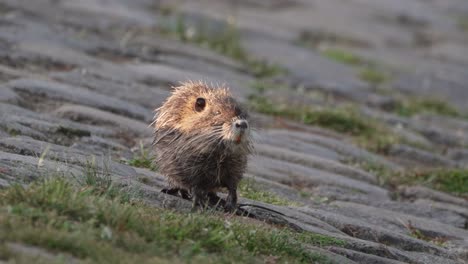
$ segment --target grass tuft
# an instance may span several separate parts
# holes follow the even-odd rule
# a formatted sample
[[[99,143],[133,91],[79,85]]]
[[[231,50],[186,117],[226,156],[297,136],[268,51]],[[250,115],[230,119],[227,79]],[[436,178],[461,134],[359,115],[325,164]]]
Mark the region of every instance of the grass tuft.
[[[360,57],[350,52],[344,50],[331,48],[323,51],[322,54],[326,57],[334,61],[345,64],[353,66],[359,68],[359,72],[358,77],[362,80],[371,84],[375,85],[379,85],[385,82],[389,79],[387,75],[383,71],[379,70],[375,62],[370,61]]]
[[[428,170],[414,171],[407,173],[404,175],[397,175],[400,177],[395,177],[394,181],[398,181],[400,183],[409,184],[413,184],[417,183],[442,191],[454,194],[463,196],[468,197],[468,169],[435,169],[433,170]]]
[[[404,223],[405,226],[409,232],[411,237],[429,242],[441,247],[445,246],[448,239],[443,237],[434,237],[424,234],[424,232],[418,229],[413,225],[411,221],[408,221],[408,223]]]
[[[262,202],[274,205],[287,206],[298,206],[298,204],[292,201],[282,198],[271,192],[265,191],[260,188],[256,185],[255,181],[251,179],[243,179],[240,183],[238,187],[239,195],[245,198]]]
[[[330,59],[340,63],[357,66],[363,65],[365,63],[364,60],[354,54],[350,52],[339,49],[335,49],[329,48],[331,49],[325,49],[322,53],[324,56]]]
[[[140,144],[139,151],[135,154],[133,158],[128,161],[128,165],[136,167],[145,168],[149,169],[153,171],[157,171],[157,167],[155,163],[154,162],[154,158],[151,157],[150,152],[149,150],[145,149],[142,142],[140,142]]]
[[[432,113],[447,116],[457,117],[461,116],[460,112],[455,108],[446,102],[439,99],[433,98],[408,98],[400,102],[399,101],[394,109],[394,111],[398,114],[402,116],[409,117],[421,113]]]
[[[357,164],[357,166],[364,170],[376,175],[381,185],[388,185],[394,188],[401,185],[422,185],[430,188],[464,197],[468,197],[468,169],[428,169],[426,170],[416,169],[408,171],[404,171],[396,172],[387,167],[369,161],[367,162]]]
[[[63,178],[51,178],[34,183],[26,187],[18,185],[0,191],[0,246],[2,257],[8,260],[14,259],[12,254],[3,254],[6,242],[14,242],[35,246],[49,251],[68,254],[85,262],[104,263],[153,263],[178,262],[205,263],[248,263],[259,262],[267,256],[273,256],[278,262],[301,263],[328,263],[328,259],[304,247],[304,243],[318,246],[343,245],[343,241],[309,233],[296,233],[286,229],[279,229],[259,223],[255,224],[236,217],[213,213],[182,213],[150,207],[138,201],[129,202],[118,197],[111,197],[102,192],[93,192],[93,186],[82,187],[69,183]]]
[[[465,32],[468,32],[468,16],[462,16],[457,19],[457,21],[458,27]]]
[[[375,85],[378,85],[385,82],[388,78],[384,73],[374,68],[367,67],[362,69],[359,74],[359,78],[362,80]]]
[[[300,122],[307,125],[315,125],[329,129],[352,136],[357,144],[370,150],[380,152],[385,152],[391,144],[398,143],[400,139],[387,128],[376,120],[368,118],[364,119],[356,110],[351,107],[325,108],[320,109],[307,106],[295,106],[277,103],[262,95],[263,88],[257,84],[255,88],[257,92],[249,97],[249,103],[252,109],[261,113],[276,116],[283,117]]]

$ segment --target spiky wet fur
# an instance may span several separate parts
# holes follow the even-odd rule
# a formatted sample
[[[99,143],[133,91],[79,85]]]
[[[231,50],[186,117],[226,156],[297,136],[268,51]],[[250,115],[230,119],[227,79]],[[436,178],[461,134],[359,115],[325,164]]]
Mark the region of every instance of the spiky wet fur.
[[[161,173],[166,176],[171,187],[188,190],[194,198],[194,205],[203,204],[208,194],[224,187],[228,189],[229,193],[225,204],[231,211],[237,202],[236,188],[246,169],[247,163],[247,157],[251,152],[252,148],[249,134],[240,144],[235,144],[232,138],[232,122],[239,118],[248,120],[248,114],[233,98],[228,89],[224,87],[212,88],[201,82],[186,82],[175,88],[172,94],[156,112],[154,122],[154,147],[156,155],[156,162]],[[198,97],[206,98],[206,108],[201,112],[195,111],[194,104]]]

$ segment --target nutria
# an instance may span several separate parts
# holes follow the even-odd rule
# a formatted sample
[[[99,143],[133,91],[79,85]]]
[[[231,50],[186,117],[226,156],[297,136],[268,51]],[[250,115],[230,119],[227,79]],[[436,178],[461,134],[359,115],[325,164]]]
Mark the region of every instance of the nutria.
[[[154,122],[154,139],[153,143],[156,156],[156,163],[160,172],[167,177],[170,188],[167,192],[172,193],[179,191],[186,196],[188,192],[192,197],[192,207],[205,206],[220,188],[226,188],[228,192],[225,203],[225,209],[231,211],[236,208],[237,200],[237,187],[246,169],[247,157],[252,152],[249,118],[247,111],[236,101],[226,87],[210,87],[202,82],[186,82],[175,88],[172,93],[156,112]]]

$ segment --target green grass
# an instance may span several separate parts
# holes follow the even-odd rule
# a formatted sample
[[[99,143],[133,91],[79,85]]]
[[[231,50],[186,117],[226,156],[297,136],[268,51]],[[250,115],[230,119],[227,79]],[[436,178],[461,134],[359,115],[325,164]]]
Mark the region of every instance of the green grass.
[[[283,117],[300,122],[307,125],[313,125],[323,127],[334,131],[352,136],[355,142],[359,145],[373,151],[381,152],[385,152],[389,146],[400,141],[399,137],[390,132],[384,125],[373,119],[367,118],[363,118],[356,110],[351,107],[345,107],[325,108],[319,109],[308,106],[295,106],[278,103],[272,101],[266,97],[262,96],[261,92],[257,92],[249,97],[249,103],[252,109],[258,112],[275,116]],[[263,91],[257,87],[256,87],[257,91]]]
[[[184,213],[149,207],[135,199],[123,199],[112,192],[102,190],[102,179],[81,181],[82,185],[73,184],[62,178],[50,178],[43,181],[34,183],[26,187],[18,185],[0,191],[0,259],[10,260],[16,257],[5,249],[6,242],[14,242],[39,247],[54,253],[65,253],[90,263],[157,263],[180,262],[203,263],[244,263],[261,262],[267,255],[276,258],[278,263],[330,263],[326,258],[304,247],[303,243],[317,246],[344,245],[343,241],[311,233],[298,233],[285,229],[275,228],[259,222],[248,221],[244,218],[212,212],[206,213]],[[87,177],[103,177],[92,172]],[[97,183],[97,187],[86,183]]]
[[[435,169],[433,170],[425,170],[413,171],[398,175],[392,179],[394,183],[395,182],[402,184],[419,184],[427,186],[434,189],[449,193],[466,197],[468,197],[468,169]]]
[[[446,243],[448,239],[443,237],[435,237],[426,235],[423,231],[420,230],[413,226],[413,225],[410,220],[409,222],[404,225],[407,229],[410,235],[411,236],[417,239],[423,240],[434,244],[441,247],[446,246]]]
[[[91,136],[90,132],[85,130],[77,129],[69,127],[60,126],[57,130],[56,132],[59,133],[61,133],[66,136],[71,138],[72,137],[87,137]]]
[[[238,187],[238,191],[240,196],[245,198],[262,202],[274,205],[287,206],[298,206],[298,203],[282,198],[271,192],[263,190],[257,186],[254,180],[248,179],[243,179],[240,183]]]
[[[331,48],[322,51],[322,55],[334,61],[344,64],[350,65],[355,67],[359,69],[358,77],[362,80],[369,83],[377,86],[387,81],[389,78],[377,65],[376,63],[360,57],[348,51],[343,50],[339,49]]]
[[[433,113],[446,116],[458,117],[461,116],[460,112],[455,108],[446,102],[442,100],[434,98],[407,98],[398,102],[394,109],[393,108],[394,112],[402,116],[409,117],[421,113]]]
[[[468,32],[468,16],[464,15],[466,16],[462,16],[457,19],[457,23],[459,28],[465,32]]]
[[[378,70],[375,68],[366,67],[366,68],[361,69],[360,73],[359,74],[359,78],[362,80],[375,85],[378,85],[385,82],[388,78],[383,72]]]
[[[7,128],[7,131],[6,131],[11,137],[15,137],[21,135],[21,131],[11,128]]]
[[[153,171],[157,171],[157,167],[155,163],[154,162],[154,158],[150,155],[150,151],[144,148],[143,144],[140,141],[140,147],[138,152],[134,154],[133,158],[129,160],[128,160],[127,164],[131,166],[149,169]]]
[[[347,109],[313,109],[306,106],[294,106],[277,104],[262,96],[254,95],[250,97],[250,104],[254,110],[266,114],[287,117],[291,119],[296,120],[308,125],[315,125],[331,129],[338,132],[356,135],[369,132],[371,128],[366,121],[360,118],[354,111]]]
[[[437,190],[465,197],[468,197],[468,169],[416,169],[398,172],[397,171],[393,171],[389,168],[369,161],[370,162],[359,162],[356,166],[375,175],[378,179],[380,185],[386,185],[390,187],[395,188],[401,185],[422,185]]]
[[[371,161],[359,161],[361,162],[350,161],[350,165],[352,165],[370,173],[376,176],[379,185],[382,186],[388,185],[390,181],[392,178],[396,173],[388,167],[378,163]]]
[[[363,65],[365,62],[363,59],[356,55],[350,52],[339,49],[335,49],[329,48],[331,49],[327,49],[322,52],[322,55],[328,58],[337,62],[350,65],[357,66]]]

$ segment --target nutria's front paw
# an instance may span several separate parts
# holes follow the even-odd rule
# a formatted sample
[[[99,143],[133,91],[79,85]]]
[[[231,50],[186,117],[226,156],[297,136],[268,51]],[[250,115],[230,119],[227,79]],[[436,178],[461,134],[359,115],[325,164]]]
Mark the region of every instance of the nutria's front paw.
[[[235,212],[237,208],[235,204],[226,204],[224,207],[225,212],[227,212],[231,213]]]
[[[235,211],[237,208],[237,203],[236,199],[232,199],[232,196],[227,195],[229,196],[226,198],[226,202],[224,206],[225,211],[228,212],[235,212]]]
[[[215,192],[210,192],[207,194],[209,205],[215,207],[219,207],[217,206],[224,207],[225,205],[225,201],[218,196]]]

